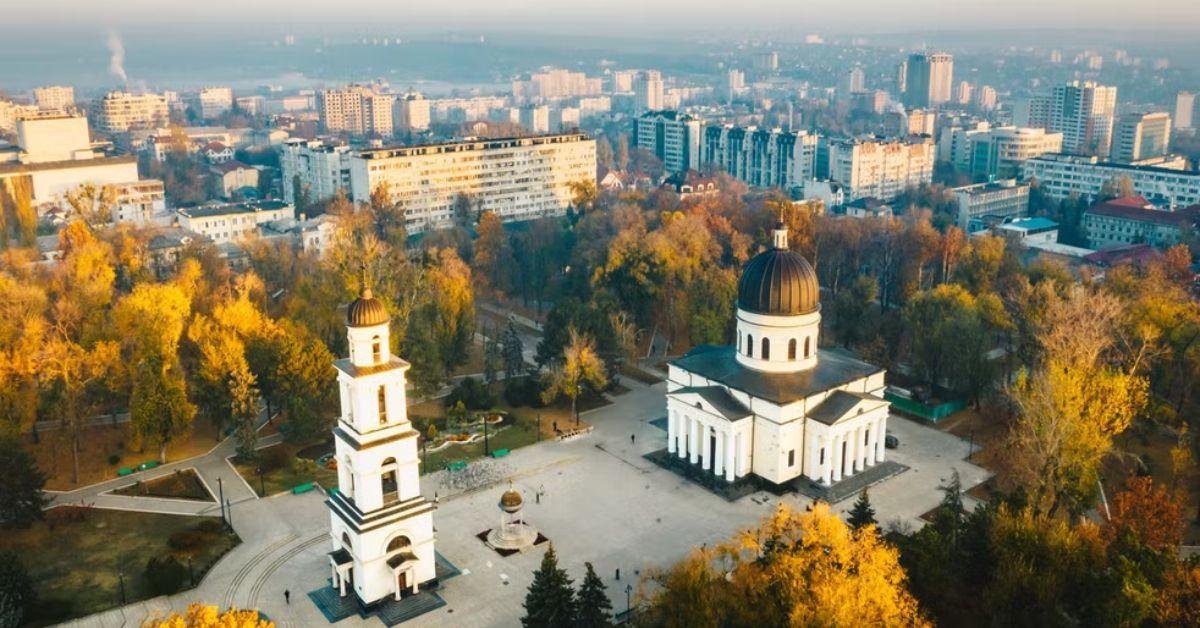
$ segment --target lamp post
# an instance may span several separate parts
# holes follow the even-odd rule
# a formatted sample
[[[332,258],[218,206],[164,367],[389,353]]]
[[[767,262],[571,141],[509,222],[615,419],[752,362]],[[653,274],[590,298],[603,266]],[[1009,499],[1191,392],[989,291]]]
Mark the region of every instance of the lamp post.
[[[126,599],[125,584],[124,586],[123,571],[118,571],[121,600],[121,604],[124,606],[127,602]]]
[[[261,465],[256,468],[256,472],[260,480],[260,494],[265,496],[265,489],[264,470]]]
[[[487,412],[482,414],[484,436],[485,456],[490,455],[490,448],[488,430],[488,416]]]
[[[536,438],[536,442],[540,442],[540,438],[541,416],[539,412],[537,415],[537,425]]]
[[[581,394],[582,390],[582,386],[579,382],[576,385],[576,393],[572,399],[572,410],[574,417],[575,425],[578,426],[579,422],[579,413],[577,407],[577,397]]]
[[[219,503],[221,510],[221,516],[224,523],[228,526],[228,520],[226,516],[225,507],[225,500],[223,494],[223,485],[222,478],[218,475],[219,499]]]
[[[627,597],[627,601],[626,622],[628,622],[631,617],[631,594],[633,589],[632,584],[627,584],[625,588],[625,592]]]

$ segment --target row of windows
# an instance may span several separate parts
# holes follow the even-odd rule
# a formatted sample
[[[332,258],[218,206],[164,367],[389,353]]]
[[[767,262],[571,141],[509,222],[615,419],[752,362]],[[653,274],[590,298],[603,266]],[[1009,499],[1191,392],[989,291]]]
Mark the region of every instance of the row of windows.
[[[744,350],[747,357],[754,358],[754,340],[752,334],[747,334],[744,349],[740,348],[738,350]],[[793,338],[788,340],[787,360],[797,360],[797,339]],[[770,360],[770,343],[769,339],[765,337],[761,339],[761,349],[760,358],[766,360]],[[804,338],[804,347],[803,356],[806,360],[811,354],[811,337]]]

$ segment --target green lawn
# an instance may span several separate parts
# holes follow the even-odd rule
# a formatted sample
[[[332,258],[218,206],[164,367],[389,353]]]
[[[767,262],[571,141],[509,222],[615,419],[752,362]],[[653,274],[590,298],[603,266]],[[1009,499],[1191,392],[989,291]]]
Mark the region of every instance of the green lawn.
[[[150,597],[143,575],[148,559],[172,553],[185,565],[190,554],[171,551],[167,540],[175,533],[196,532],[202,520],[218,520],[213,517],[198,517],[59,506],[47,512],[47,520],[25,529],[5,530],[0,536],[0,550],[12,550],[23,561],[40,599],[25,617],[27,625],[45,625],[106,610],[120,605],[122,573],[127,603]],[[240,542],[232,532],[201,533],[205,545],[191,555],[196,582],[224,554]]]
[[[173,498],[206,501],[215,501],[193,469],[183,469],[167,475],[144,482],[140,480],[131,485],[117,489],[111,492],[119,495]]]
[[[260,497],[272,495],[290,490],[298,485],[314,482],[327,489],[337,487],[337,471],[324,468],[313,461],[298,457],[296,453],[300,447],[285,443],[259,450],[259,461],[249,462],[234,458],[233,463],[238,472]],[[260,467],[264,471],[261,481],[257,472]]]
[[[490,425],[488,442],[491,452],[500,449],[515,449],[537,442],[537,412],[526,408],[516,410],[506,409],[514,417],[515,422],[494,432]],[[484,443],[482,439],[468,444],[453,444],[425,455],[421,473],[427,473],[443,469],[448,462],[459,460],[467,460],[485,456]],[[548,423],[543,418],[544,430]]]

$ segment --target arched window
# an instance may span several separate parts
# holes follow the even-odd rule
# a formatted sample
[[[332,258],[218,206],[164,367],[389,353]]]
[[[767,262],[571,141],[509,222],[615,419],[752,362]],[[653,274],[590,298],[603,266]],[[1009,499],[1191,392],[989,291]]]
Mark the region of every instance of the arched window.
[[[402,535],[390,540],[384,553],[390,555],[407,550],[411,547],[411,542],[408,537]]]
[[[788,360],[790,361],[796,359],[797,343],[796,338],[789,339],[788,348]]]
[[[379,420],[380,424],[387,423],[387,412],[386,389],[384,386],[379,386],[377,396]]]
[[[761,358],[765,360],[770,360],[770,352],[769,339],[764,337],[762,340]]]
[[[811,337],[806,337],[804,345],[804,357],[807,358],[810,356],[811,342]]]
[[[373,363],[378,364],[382,361],[382,357],[381,340],[380,336],[377,335],[372,338],[372,349]]]
[[[751,334],[747,334],[746,347],[746,355],[749,357],[753,357],[753,338]]]
[[[352,550],[352,545],[351,540],[347,533],[343,532],[342,538],[342,542],[344,546],[344,548],[348,551]]]

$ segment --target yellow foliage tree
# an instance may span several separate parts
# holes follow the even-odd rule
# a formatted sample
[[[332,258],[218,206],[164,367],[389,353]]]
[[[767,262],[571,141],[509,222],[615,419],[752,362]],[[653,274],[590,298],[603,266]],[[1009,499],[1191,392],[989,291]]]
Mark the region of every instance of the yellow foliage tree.
[[[578,423],[577,399],[585,385],[597,390],[604,388],[608,383],[604,362],[596,352],[594,342],[591,338],[579,332],[572,326],[569,330],[569,341],[563,352],[563,363],[549,374],[549,385],[543,392],[543,400],[548,403],[561,396],[567,396],[572,401],[572,414]]]
[[[262,618],[259,612],[254,610],[243,610],[231,608],[221,613],[216,605],[197,604],[190,604],[185,614],[173,613],[165,618],[151,618],[142,623],[143,628],[271,628],[275,626],[274,622]]]

